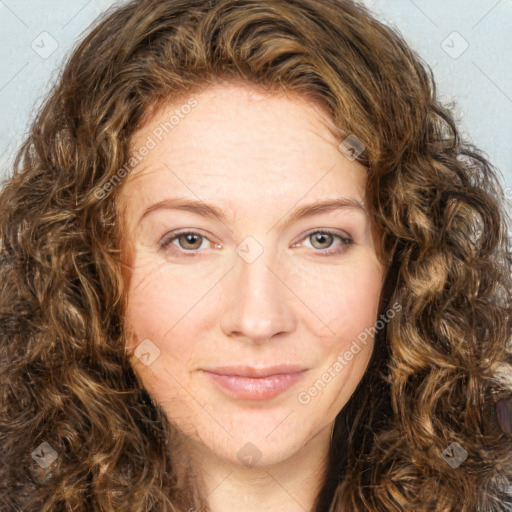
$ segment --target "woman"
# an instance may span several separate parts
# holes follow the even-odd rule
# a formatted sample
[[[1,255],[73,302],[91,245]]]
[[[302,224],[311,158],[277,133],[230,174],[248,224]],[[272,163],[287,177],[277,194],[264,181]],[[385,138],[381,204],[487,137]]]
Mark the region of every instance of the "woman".
[[[505,199],[496,171],[478,149],[461,141],[451,114],[437,101],[434,78],[397,33],[375,20],[363,6],[348,0],[217,0],[137,0],[109,9],[77,46],[18,153],[12,175],[0,194],[2,392],[1,410],[2,510],[77,511],[309,510],[314,511],[502,511],[511,507],[512,459],[506,409],[511,392],[512,270]]]

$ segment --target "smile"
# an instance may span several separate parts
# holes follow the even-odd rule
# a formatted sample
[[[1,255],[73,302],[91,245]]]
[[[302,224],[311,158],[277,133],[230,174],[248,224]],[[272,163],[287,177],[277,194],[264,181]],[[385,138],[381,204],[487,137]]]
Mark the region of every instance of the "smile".
[[[224,375],[211,372],[203,369],[204,374],[222,390],[230,396],[246,400],[267,400],[275,397],[289,389],[302,378],[304,374],[307,370],[291,373],[284,373],[259,377],[249,377],[238,375]]]

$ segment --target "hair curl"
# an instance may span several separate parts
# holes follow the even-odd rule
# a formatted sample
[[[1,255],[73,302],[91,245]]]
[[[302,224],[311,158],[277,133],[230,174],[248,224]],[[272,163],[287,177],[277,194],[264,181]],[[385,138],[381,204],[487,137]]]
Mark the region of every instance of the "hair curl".
[[[358,159],[367,169],[366,199],[381,233],[379,250],[390,258],[380,308],[398,301],[403,307],[377,336],[369,367],[352,397],[336,419],[327,478],[315,504],[315,512],[379,512],[420,511],[495,512],[511,505],[512,465],[511,438],[496,425],[493,404],[512,393],[512,259],[507,226],[511,224],[497,170],[475,146],[462,141],[450,110],[438,102],[432,70],[409,48],[399,32],[377,21],[363,5],[347,0],[136,0],[107,9],[75,47],[55,86],[38,111],[0,194],[0,433],[2,465],[0,472],[0,507],[2,511],[181,511],[207,508],[203,496],[192,484],[174,447],[176,434],[135,376],[125,350],[123,320],[126,298],[116,201],[119,185],[100,198],[94,193],[130,159],[130,138],[161,106],[221,80],[243,81],[273,92],[292,91],[327,104],[340,139],[352,133],[366,145]],[[44,440],[59,454],[55,462],[44,470],[30,456]],[[455,470],[442,458],[442,451],[455,441],[469,453],[467,459]]]

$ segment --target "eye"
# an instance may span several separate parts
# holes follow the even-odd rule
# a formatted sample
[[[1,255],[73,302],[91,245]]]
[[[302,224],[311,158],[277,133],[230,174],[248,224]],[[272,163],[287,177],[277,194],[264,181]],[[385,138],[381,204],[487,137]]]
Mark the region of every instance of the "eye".
[[[351,245],[354,243],[350,237],[339,234],[334,231],[327,229],[311,231],[300,240],[312,240],[312,248],[320,250],[316,251],[320,256],[325,256],[342,253]],[[182,255],[193,256],[199,255],[201,247],[205,241],[209,241],[209,238],[202,234],[191,230],[176,232],[172,232],[163,238],[159,245],[162,250],[167,250],[172,244],[175,248],[174,251]],[[340,242],[336,248],[330,249],[337,238]],[[291,247],[297,247],[300,243],[295,243]],[[218,249],[220,244],[215,244]]]
[[[204,241],[209,240],[206,236],[194,231],[188,230],[187,231],[175,232],[170,233],[159,243],[159,247],[163,250],[169,248],[172,244],[177,248],[176,251],[183,253],[191,253],[186,256],[193,256],[198,253]],[[177,240],[177,244],[173,243]]]
[[[334,254],[338,254],[346,251],[348,247],[354,243],[350,237],[342,235],[328,229],[311,231],[304,236],[302,240],[311,239],[311,244],[314,249],[322,249],[317,252],[322,256],[326,256]],[[340,242],[337,248],[331,249],[332,246],[336,237]],[[297,243],[292,245],[295,247],[300,244]]]

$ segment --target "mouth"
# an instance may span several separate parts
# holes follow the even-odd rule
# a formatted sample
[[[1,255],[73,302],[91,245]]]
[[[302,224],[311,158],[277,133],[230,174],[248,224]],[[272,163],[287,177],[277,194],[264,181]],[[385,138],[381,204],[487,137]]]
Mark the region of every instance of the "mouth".
[[[245,366],[227,367],[220,367],[209,369],[202,369],[202,372],[224,392],[229,396],[247,400],[268,400],[275,397],[288,390],[302,378],[308,369],[297,365],[282,365],[270,367],[262,368],[257,368]]]

